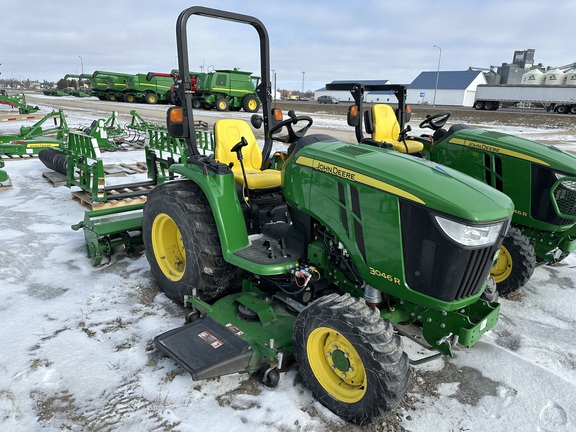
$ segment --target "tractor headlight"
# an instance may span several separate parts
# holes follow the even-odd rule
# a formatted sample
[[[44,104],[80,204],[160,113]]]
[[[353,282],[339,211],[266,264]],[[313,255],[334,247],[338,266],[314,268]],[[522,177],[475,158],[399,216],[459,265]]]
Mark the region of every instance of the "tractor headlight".
[[[576,181],[562,181],[562,186],[572,191],[576,191]],[[564,178],[569,177],[573,178],[571,176],[557,172],[553,172],[557,180],[561,180]]]
[[[483,225],[469,225],[435,215],[435,218],[439,226],[448,237],[461,245],[473,247],[488,246],[494,244],[497,240],[502,229],[504,222],[498,222],[493,224]]]

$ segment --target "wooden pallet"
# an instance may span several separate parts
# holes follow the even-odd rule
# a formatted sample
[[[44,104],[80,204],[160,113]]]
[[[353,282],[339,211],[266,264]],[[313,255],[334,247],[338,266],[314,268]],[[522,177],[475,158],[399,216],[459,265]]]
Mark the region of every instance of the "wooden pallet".
[[[66,184],[66,176],[54,171],[47,171],[42,174],[44,178],[50,182],[54,187],[65,186]]]
[[[107,176],[114,177],[118,177],[147,172],[147,167],[145,162],[140,162],[133,164],[123,164],[125,163],[104,165],[104,172]],[[44,178],[50,182],[55,187],[66,185],[66,176],[53,171],[47,171],[42,174]]]
[[[106,190],[107,202],[92,202],[92,195],[84,191],[80,191],[72,192],[72,199],[77,201],[82,205],[92,210],[115,208],[129,205],[142,204],[146,202],[146,196],[153,188],[152,186],[148,187],[132,188],[123,188],[119,185],[118,189],[110,190]],[[127,198],[116,199],[115,196],[122,193],[132,193],[137,194],[141,191],[141,195],[137,195]]]

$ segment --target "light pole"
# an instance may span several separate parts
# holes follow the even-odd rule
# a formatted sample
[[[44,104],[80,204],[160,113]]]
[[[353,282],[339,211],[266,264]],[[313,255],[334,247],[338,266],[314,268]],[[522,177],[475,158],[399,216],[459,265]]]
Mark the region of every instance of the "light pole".
[[[302,71],[302,97],[304,93],[304,81],[305,71]]]
[[[79,56],[81,63],[81,71],[82,75],[84,75],[83,62],[83,60],[81,56]]]
[[[435,45],[432,46],[439,49],[439,53],[436,78],[435,92],[434,90],[433,106],[435,107],[435,103],[437,90],[438,87],[439,73],[441,58],[441,53],[442,51],[440,47]]]

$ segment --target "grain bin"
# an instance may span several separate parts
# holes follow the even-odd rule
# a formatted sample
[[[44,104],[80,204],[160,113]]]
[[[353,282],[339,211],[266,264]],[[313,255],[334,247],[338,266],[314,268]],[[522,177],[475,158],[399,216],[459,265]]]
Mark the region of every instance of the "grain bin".
[[[544,83],[544,74],[540,69],[536,68],[531,70],[522,75],[521,84],[525,84],[540,85]]]
[[[552,69],[547,72],[544,75],[545,82],[543,83],[546,85],[564,85],[566,81],[566,74],[559,69]]]

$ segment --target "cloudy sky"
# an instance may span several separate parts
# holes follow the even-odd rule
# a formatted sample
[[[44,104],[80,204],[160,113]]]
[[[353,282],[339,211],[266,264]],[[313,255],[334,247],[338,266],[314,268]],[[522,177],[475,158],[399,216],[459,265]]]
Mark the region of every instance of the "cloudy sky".
[[[267,27],[271,43],[271,68],[275,70],[278,88],[300,90],[304,81],[304,90],[314,90],[335,79],[387,79],[395,83],[410,83],[422,71],[436,71],[441,52],[441,70],[466,70],[469,66],[486,67],[511,62],[514,50],[535,49],[535,61],[546,66],[559,66],[576,62],[576,51],[571,34],[576,13],[576,1],[536,2],[497,0],[421,0],[402,1],[372,0],[353,1],[333,0],[325,1],[303,0],[276,1],[264,0],[199,0],[188,2],[177,0],[152,1],[148,0],[101,0],[97,2],[29,0],[23,2],[7,0],[0,7],[2,22],[0,29],[0,78],[8,78],[57,81],[66,74],[91,73],[96,70],[135,73],[153,71],[167,72],[176,66],[175,22],[180,12],[190,6],[199,5],[251,15],[261,20]],[[255,30],[250,26],[193,16],[189,22],[190,69],[198,71],[202,68],[230,69],[234,67],[259,72],[258,41]]]

